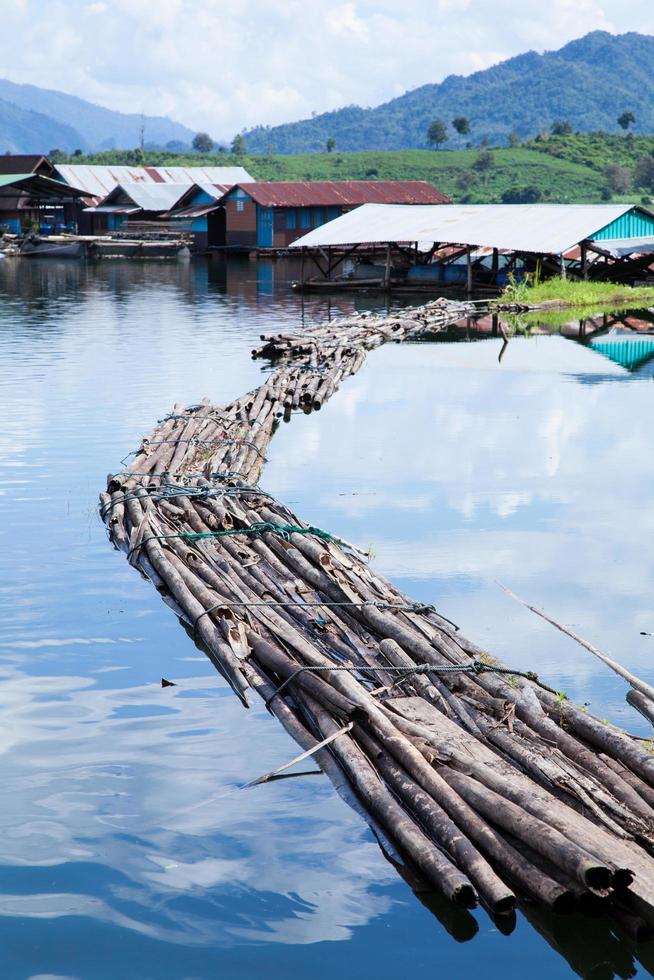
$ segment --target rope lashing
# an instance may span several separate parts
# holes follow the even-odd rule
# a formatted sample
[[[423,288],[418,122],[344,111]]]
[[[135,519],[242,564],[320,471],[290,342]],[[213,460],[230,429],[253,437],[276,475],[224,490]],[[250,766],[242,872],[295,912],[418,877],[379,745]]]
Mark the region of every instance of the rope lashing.
[[[180,414],[174,413],[170,413],[163,418],[158,420],[159,425],[171,420],[185,420],[189,421],[200,420],[211,420],[217,422],[223,427],[227,429],[234,425],[252,426],[257,425],[261,426],[265,423],[257,419],[252,420],[235,418],[228,420],[223,419],[218,412],[211,414],[200,415],[193,413],[192,409],[189,409],[189,413]]]
[[[193,437],[188,439],[168,439],[153,441],[145,440],[140,450],[134,452],[137,456],[147,448],[154,446],[169,444],[175,445],[180,444],[190,444],[200,446],[206,448],[223,444],[238,445],[245,445],[253,449],[262,460],[267,461],[264,454],[255,443],[248,439],[230,438],[226,439],[222,438],[218,438],[214,440],[204,440]]]
[[[195,541],[241,535],[249,536],[267,533],[276,534],[288,541],[293,533],[316,536],[326,541],[341,544],[345,544],[340,539],[317,527],[313,526],[302,527],[297,525],[287,524],[279,524],[272,522],[257,522],[247,527],[208,532],[182,532],[147,536],[130,549],[127,555],[128,561],[132,554],[144,546],[148,542],[157,540],[176,539]]]
[[[382,610],[390,609],[413,612],[423,614],[436,611],[432,605],[413,603],[391,603],[375,600],[347,601],[304,601],[300,602],[292,601],[241,601],[225,600],[217,602],[200,613],[193,623],[192,631],[195,639],[200,620],[205,616],[219,609],[235,607],[241,608],[260,607],[294,607],[300,609],[318,607],[322,608],[343,607],[372,607]]]
[[[299,676],[304,673],[314,673],[342,671],[348,672],[397,674],[402,675],[424,674],[432,672],[442,674],[456,673],[473,674],[479,674],[485,672],[492,672],[523,677],[529,680],[538,681],[537,675],[530,671],[526,672],[488,664],[478,660],[474,660],[468,665],[437,666],[430,664],[420,664],[407,667],[386,666],[382,667],[340,665],[320,666],[301,666],[286,678],[278,688],[264,701],[267,709],[273,699],[279,695]]]
[[[127,480],[135,477],[152,479],[156,476],[176,477],[182,479],[190,479],[199,478],[209,480],[216,480],[223,481],[231,479],[242,479],[242,474],[235,471],[229,471],[224,473],[212,472],[208,474],[200,472],[172,472],[167,470],[163,470],[159,473],[122,470],[113,476],[112,481],[124,476]]]
[[[256,487],[216,487],[180,486],[173,484],[163,484],[151,488],[141,487],[130,493],[124,493],[120,499],[110,501],[101,511],[101,516],[103,520],[114,507],[136,499],[165,500],[182,497],[203,500],[215,498],[220,499],[227,497],[233,498],[243,496],[263,496],[273,499],[270,494]]]

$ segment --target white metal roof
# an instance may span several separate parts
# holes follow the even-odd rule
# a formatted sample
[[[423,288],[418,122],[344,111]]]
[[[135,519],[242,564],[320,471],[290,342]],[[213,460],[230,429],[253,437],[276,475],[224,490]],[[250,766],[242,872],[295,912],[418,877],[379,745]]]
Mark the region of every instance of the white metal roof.
[[[654,237],[648,236],[639,238],[625,239],[600,239],[596,241],[597,247],[612,254],[615,257],[623,257],[634,253],[645,254],[649,254],[654,253]]]
[[[183,183],[129,183],[116,187],[103,203],[105,206],[111,204],[119,204],[126,199],[146,211],[163,211],[172,208],[188,190],[188,185]]]
[[[189,167],[147,167],[148,170],[155,170],[166,182],[190,184],[194,183],[211,185],[220,184],[232,186],[238,183],[254,182],[254,180],[243,167]]]
[[[424,242],[493,247],[510,251],[559,254],[587,238],[632,209],[633,205],[557,205],[551,204],[507,205],[391,205],[365,204],[315,229],[291,244],[289,248],[339,246],[393,242]]]
[[[194,183],[217,184],[231,186],[236,183],[253,182],[252,178],[243,167],[150,167],[59,164],[55,169],[64,182],[85,191],[88,196],[98,199],[104,199],[118,184],[135,183],[143,184],[164,183],[183,183],[189,186]]]

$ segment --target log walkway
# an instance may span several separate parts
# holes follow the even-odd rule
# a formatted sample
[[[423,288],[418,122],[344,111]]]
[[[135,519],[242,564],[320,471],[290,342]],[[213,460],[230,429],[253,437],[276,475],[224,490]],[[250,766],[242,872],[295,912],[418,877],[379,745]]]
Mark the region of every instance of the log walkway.
[[[151,582],[245,703],[254,690],[305,751],[316,750],[315,759],[339,790],[355,800],[390,852],[409,862],[414,878],[466,909],[481,903],[493,916],[509,916],[520,898],[557,912],[603,908],[632,936],[642,940],[654,932],[654,757],[642,742],[569,702],[529,673],[510,669],[468,640],[432,606],[416,603],[371,568],[362,552],[332,534],[304,522],[258,486],[267,448],[282,415],[318,410],[376,346],[443,329],[471,311],[466,305],[440,301],[387,317],[357,315],[296,334],[269,336],[253,355],[276,362],[264,385],[227,405],[176,406],[144,441],[122,473],[110,477],[100,505],[112,541]]]

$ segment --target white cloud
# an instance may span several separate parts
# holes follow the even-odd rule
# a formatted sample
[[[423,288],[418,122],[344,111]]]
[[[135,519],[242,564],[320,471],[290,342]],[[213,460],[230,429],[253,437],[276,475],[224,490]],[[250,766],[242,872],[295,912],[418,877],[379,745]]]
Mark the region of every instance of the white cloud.
[[[60,89],[121,111],[163,113],[224,139],[242,128],[261,123],[272,125],[349,104],[376,105],[416,86],[442,80],[447,74],[467,74],[529,49],[553,49],[591,30],[654,32],[654,9],[648,0],[619,5],[610,0],[552,0],[545,11],[533,0],[523,0],[518,17],[514,0],[499,0],[491,5],[481,0],[409,0],[401,6],[390,0],[352,0],[334,5],[327,0],[313,0],[309,5],[293,0],[233,0],[227,5],[217,0],[205,0],[201,6],[189,0],[114,0],[111,5],[101,0],[54,0],[46,5],[36,0],[20,0],[3,8],[3,36],[8,40],[0,56],[0,77]],[[47,59],[43,57],[42,37],[48,37]],[[19,62],[10,53],[21,50]]]

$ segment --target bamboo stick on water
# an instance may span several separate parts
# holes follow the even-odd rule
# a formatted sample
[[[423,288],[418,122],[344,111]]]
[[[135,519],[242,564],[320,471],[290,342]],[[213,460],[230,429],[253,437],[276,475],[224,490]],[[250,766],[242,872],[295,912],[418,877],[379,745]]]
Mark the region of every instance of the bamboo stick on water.
[[[647,849],[654,833],[654,761],[647,750],[620,730],[586,714],[529,677],[492,672],[502,668],[433,609],[416,604],[336,540],[317,538],[309,525],[256,487],[280,413],[320,408],[378,345],[439,329],[470,311],[465,305],[437,302],[385,318],[359,315],[297,333],[270,337],[252,354],[277,360],[277,368],[258,389],[220,409],[205,401],[188,409],[176,404],[122,472],[109,479],[100,508],[112,540],[153,583],[245,703],[248,686],[261,694],[295,740],[307,751],[333,735],[334,741],[316,752],[318,762],[350,804],[363,808],[372,826],[439,891],[466,908],[480,901],[493,914],[510,912],[517,894],[564,913],[574,901],[591,908],[593,891],[621,896],[609,907],[623,926],[642,936],[654,925],[654,862]],[[267,529],[253,535],[241,533],[262,521]]]

